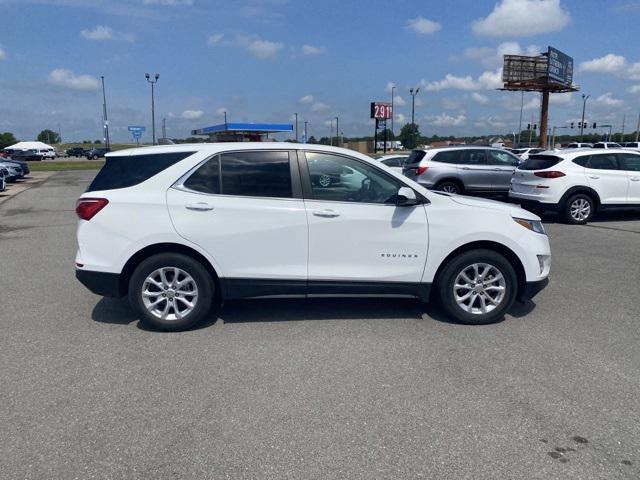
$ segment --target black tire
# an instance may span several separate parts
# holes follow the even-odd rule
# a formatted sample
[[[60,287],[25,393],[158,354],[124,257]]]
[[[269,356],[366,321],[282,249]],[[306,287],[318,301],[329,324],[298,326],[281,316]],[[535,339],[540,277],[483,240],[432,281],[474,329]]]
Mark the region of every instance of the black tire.
[[[180,331],[188,329],[201,322],[210,311],[215,297],[215,284],[206,268],[198,261],[188,256],[175,253],[164,253],[155,255],[146,259],[139,264],[133,273],[129,282],[128,295],[131,306],[138,314],[142,323],[146,326],[155,330],[168,331]],[[190,276],[193,280],[197,289],[197,298],[192,310],[180,318],[172,319],[163,319],[151,313],[145,306],[142,293],[147,277],[155,271],[162,268],[178,268]],[[176,309],[173,304],[184,307],[184,302],[176,300],[173,296],[180,297],[177,292],[170,293],[168,289],[164,296],[162,289],[153,286],[154,292],[158,292],[158,297],[151,297],[150,301],[160,300],[159,308],[169,305],[168,310],[169,314],[175,316]],[[183,295],[184,300],[193,302],[194,296]],[[176,280],[168,276],[169,281]],[[167,298],[170,294],[172,299]]]
[[[580,193],[568,198],[563,207],[563,216],[566,223],[571,224],[583,225],[589,222],[592,218],[596,209],[596,205],[592,197],[586,194]]]
[[[478,249],[462,253],[449,261],[438,276],[435,286],[439,302],[447,314],[459,323],[478,325],[494,323],[502,319],[504,315],[511,307],[516,298],[518,285],[515,269],[505,257],[495,251],[483,249]],[[472,267],[475,264],[486,264],[492,266],[495,270],[489,270],[490,278],[499,278],[491,273],[496,271],[503,275],[504,286],[504,293],[492,310],[485,313],[472,311],[481,310],[481,302],[487,303],[487,298],[497,298],[498,293],[492,290],[490,294],[482,291],[482,300],[479,292],[474,299],[470,298],[469,303],[470,312],[462,308],[457,302],[454,296],[454,287],[457,278],[460,273]],[[467,291],[474,292],[465,286],[458,290],[460,296]]]
[[[463,189],[462,185],[454,181],[446,180],[436,185],[435,190],[446,192],[446,193],[459,194],[463,193],[464,189]]]

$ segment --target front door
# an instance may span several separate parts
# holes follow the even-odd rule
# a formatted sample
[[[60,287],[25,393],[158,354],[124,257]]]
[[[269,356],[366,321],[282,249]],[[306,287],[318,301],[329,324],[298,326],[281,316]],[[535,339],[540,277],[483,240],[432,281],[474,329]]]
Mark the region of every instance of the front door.
[[[376,167],[358,159],[341,155],[316,152],[301,153],[301,169],[309,229],[309,291],[313,293],[314,282],[321,281],[348,282],[420,282],[425,264],[429,236],[427,218],[424,205],[404,206],[396,205],[397,192],[402,183]]]
[[[508,152],[499,150],[487,150],[487,162],[493,171],[492,180],[492,185],[491,189],[498,192],[509,192],[512,177],[519,163],[519,159]]]
[[[208,252],[215,261],[226,279],[253,280],[285,279],[300,280],[303,294],[307,273],[307,250],[308,232],[305,206],[300,194],[295,195],[295,190],[301,188],[291,179],[298,177],[297,165],[291,166],[289,151],[264,150],[260,151],[244,151],[217,155],[201,165],[198,169],[167,192],[167,200],[172,222],[180,235]],[[292,178],[291,172],[293,167],[295,174]]]
[[[628,203],[634,205],[640,206],[640,155],[636,154],[629,153],[620,155],[623,157],[623,167],[627,174],[629,182],[628,185]]]

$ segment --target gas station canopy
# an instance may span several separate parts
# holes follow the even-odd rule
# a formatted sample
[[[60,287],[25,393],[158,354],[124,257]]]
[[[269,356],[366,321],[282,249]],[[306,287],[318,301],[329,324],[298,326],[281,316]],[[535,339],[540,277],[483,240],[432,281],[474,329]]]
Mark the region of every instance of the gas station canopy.
[[[293,124],[277,124],[255,123],[225,123],[207,127],[191,131],[192,135],[201,135],[210,136],[212,140],[219,142],[256,142],[265,141],[268,137],[270,133],[293,132]]]

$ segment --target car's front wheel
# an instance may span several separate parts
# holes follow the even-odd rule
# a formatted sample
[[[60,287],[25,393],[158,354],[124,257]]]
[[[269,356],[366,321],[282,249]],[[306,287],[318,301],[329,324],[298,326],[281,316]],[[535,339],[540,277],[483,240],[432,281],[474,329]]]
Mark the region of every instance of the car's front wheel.
[[[463,191],[461,185],[456,182],[452,181],[443,181],[437,185],[436,190],[448,193],[455,194],[461,194]]]
[[[457,321],[467,324],[487,324],[499,321],[513,304],[517,293],[517,277],[514,269],[510,262],[502,255],[492,250],[479,249],[462,253],[451,260],[444,268],[438,278],[436,287],[440,302],[447,314]]]
[[[210,311],[215,295],[215,285],[209,273],[203,265],[191,257],[174,253],[153,255],[139,264],[132,275],[129,284],[129,301],[139,315],[142,323],[156,330],[171,331],[181,331],[192,327],[201,321]]]

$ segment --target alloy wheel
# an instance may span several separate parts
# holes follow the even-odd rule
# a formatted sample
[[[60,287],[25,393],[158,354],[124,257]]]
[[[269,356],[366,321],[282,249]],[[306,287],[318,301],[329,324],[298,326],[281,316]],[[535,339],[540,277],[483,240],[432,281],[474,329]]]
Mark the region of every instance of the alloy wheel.
[[[572,218],[576,221],[582,222],[588,219],[591,213],[591,205],[588,200],[583,198],[579,198],[571,203],[570,208],[570,214]]]
[[[505,278],[498,268],[493,265],[486,263],[474,263],[462,269],[454,281],[453,290],[454,299],[459,307],[466,312],[479,315],[488,313],[500,306],[504,299],[506,294],[506,283]]]
[[[198,299],[198,289],[195,281],[190,274],[177,267],[162,267],[149,274],[143,283],[141,292],[143,303],[148,312],[155,317],[162,320],[172,321],[179,320],[190,314],[196,306]]]

